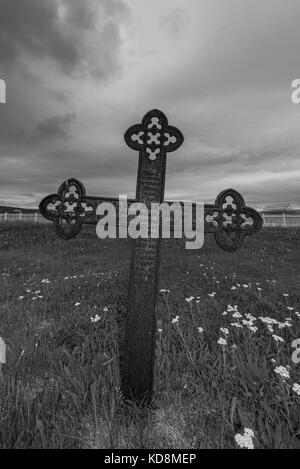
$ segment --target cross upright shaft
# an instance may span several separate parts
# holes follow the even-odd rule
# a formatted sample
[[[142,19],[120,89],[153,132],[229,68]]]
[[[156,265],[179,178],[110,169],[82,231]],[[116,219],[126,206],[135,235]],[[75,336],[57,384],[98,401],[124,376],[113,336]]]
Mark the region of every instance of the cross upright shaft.
[[[132,399],[138,402],[150,402],[152,393],[155,344],[156,318],[156,309],[158,289],[158,279],[161,238],[152,238],[148,232],[148,238],[139,238],[133,241],[132,248],[129,282],[128,304],[126,320],[123,361],[121,365],[121,381],[122,391],[125,398]],[[175,151],[183,143],[183,136],[179,130],[168,125],[168,120],[162,112],[157,110],[152,110],[145,115],[141,125],[132,126],[125,134],[125,141],[132,148],[139,151],[139,160],[136,195],[136,200],[146,204],[163,202],[165,181],[167,151]]]

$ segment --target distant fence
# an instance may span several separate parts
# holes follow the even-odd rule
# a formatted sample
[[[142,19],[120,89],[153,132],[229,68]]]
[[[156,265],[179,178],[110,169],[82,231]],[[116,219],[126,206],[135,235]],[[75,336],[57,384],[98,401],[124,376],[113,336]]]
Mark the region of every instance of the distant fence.
[[[264,226],[269,227],[300,227],[300,214],[294,214],[296,215],[288,214],[290,215],[284,214],[262,214],[262,217],[264,222]]]
[[[20,212],[18,213],[0,213],[0,222],[20,222],[41,223],[48,223],[50,222],[41,215],[42,214],[36,213],[24,213]]]
[[[264,222],[264,226],[269,227],[300,227],[300,214],[293,215],[279,214],[270,215],[262,214],[262,217]],[[0,213],[0,222],[19,222],[42,223],[48,223],[50,222],[41,215],[42,214],[36,213],[21,213]]]

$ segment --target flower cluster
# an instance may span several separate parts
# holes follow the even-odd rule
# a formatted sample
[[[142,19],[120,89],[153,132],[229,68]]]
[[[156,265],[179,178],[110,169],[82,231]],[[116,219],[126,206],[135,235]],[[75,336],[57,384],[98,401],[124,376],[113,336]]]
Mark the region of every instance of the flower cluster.
[[[274,369],[274,372],[279,375],[284,379],[288,379],[290,378],[290,374],[288,368],[290,367],[279,366]]]
[[[171,322],[173,323],[171,324],[175,324],[179,322],[179,316],[175,316],[177,317],[173,318]]]
[[[97,322],[101,319],[99,315],[97,314],[96,313],[95,317],[91,317],[91,322],[93,323]]]
[[[238,307],[237,305],[233,306],[232,305],[228,305],[226,310],[223,313],[224,316],[228,315],[228,313],[233,313],[238,312]]]
[[[218,342],[217,343],[222,346],[226,346],[227,344],[227,340],[223,338],[219,338]]]
[[[284,343],[284,339],[281,337],[274,334],[272,335],[274,336],[272,336],[275,342],[279,342]]]
[[[295,382],[293,386],[293,390],[299,397],[300,395],[300,384],[296,383]]]
[[[245,428],[243,434],[236,434],[235,437],[234,436],[236,442],[240,448],[253,449],[254,449],[254,444],[253,442],[254,434],[253,430],[249,429],[250,428]]]
[[[192,296],[187,298],[184,300],[188,303],[191,303],[195,298]]]

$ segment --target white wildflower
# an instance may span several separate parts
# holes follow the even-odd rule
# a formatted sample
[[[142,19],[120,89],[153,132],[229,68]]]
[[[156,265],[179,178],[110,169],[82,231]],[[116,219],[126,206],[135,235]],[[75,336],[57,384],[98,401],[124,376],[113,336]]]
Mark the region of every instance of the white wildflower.
[[[192,295],[191,297],[185,299],[186,302],[190,303],[195,299]]]
[[[295,393],[299,396],[300,396],[300,384],[296,383],[294,383],[293,388],[292,388]]]
[[[286,324],[281,322],[277,322],[279,323],[277,325],[280,330],[285,328],[286,326]]]
[[[284,339],[281,337],[274,334],[272,335],[274,336],[272,336],[275,341],[278,342],[284,343]]]
[[[283,323],[285,327],[289,328],[293,327],[292,326],[291,322],[287,321],[288,322]]]
[[[242,324],[247,326],[252,325],[252,321],[250,321],[243,319],[242,322]]]
[[[234,318],[242,318],[243,317],[239,312],[235,312],[232,316]]]
[[[256,321],[257,319],[257,318],[249,313],[247,313],[246,316],[249,321]]]
[[[223,338],[219,338],[218,342],[217,343],[222,346],[226,346],[227,344],[227,340]]]
[[[237,323],[231,323],[231,326],[238,328],[243,328],[243,326],[241,324]]]
[[[252,438],[254,438],[254,433],[252,429],[246,428],[244,430],[244,434],[251,437]]]
[[[240,448],[253,449],[254,449],[254,445],[253,441],[254,433],[251,429],[245,428],[244,430],[244,434],[236,434],[235,437],[234,436],[236,442]]]
[[[260,321],[266,324],[272,325],[273,324],[278,324],[278,321],[276,319],[268,317],[259,317]]]
[[[96,313],[95,317],[91,317],[91,322],[97,322],[101,319],[99,315],[97,314]]]
[[[290,377],[290,376],[289,372],[287,368],[283,366],[278,366],[280,367],[276,367],[274,370],[275,373],[280,375],[283,379],[289,379]]]

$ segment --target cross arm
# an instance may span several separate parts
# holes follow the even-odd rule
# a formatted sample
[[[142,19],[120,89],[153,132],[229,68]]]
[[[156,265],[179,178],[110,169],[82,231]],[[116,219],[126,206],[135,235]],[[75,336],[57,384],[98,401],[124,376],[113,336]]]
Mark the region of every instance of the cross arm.
[[[83,183],[73,178],[65,181],[60,187],[57,194],[51,194],[42,200],[39,207],[41,214],[47,219],[53,222],[56,233],[63,239],[71,239],[79,233],[83,224],[87,224],[96,225],[101,218],[96,212],[98,205],[102,203],[112,203],[118,212],[119,199],[99,196],[87,196]],[[204,230],[207,234],[211,233],[214,234],[217,244],[223,249],[230,252],[238,249],[241,245],[245,237],[253,234],[257,232],[261,229],[263,223],[262,218],[255,210],[246,206],[243,197],[236,191],[232,189],[228,189],[219,194],[214,204],[208,204],[204,205]],[[195,229],[196,223],[196,204],[193,202],[193,226]],[[128,204],[134,203],[135,199],[127,199]],[[164,202],[171,206],[174,202]],[[184,203],[178,202],[183,207]],[[175,228],[171,226],[171,231]]]
[[[214,205],[205,205],[205,232],[214,234],[216,242],[219,247],[226,251],[231,252],[236,251],[242,244],[245,238],[258,232],[263,227],[263,221],[261,215],[254,209],[246,206],[244,199],[240,193],[232,189],[227,189],[220,193],[217,197]]]
[[[96,214],[98,205],[102,203],[112,203],[118,210],[119,199],[99,196],[87,196],[86,191],[82,183],[75,178],[71,178],[63,182],[59,188],[57,193],[49,195],[42,200],[39,206],[40,213],[47,219],[53,222],[55,231],[58,236],[66,240],[71,239],[77,235],[81,230],[83,224],[87,224],[96,225],[101,217]],[[135,200],[128,200],[129,204]]]

